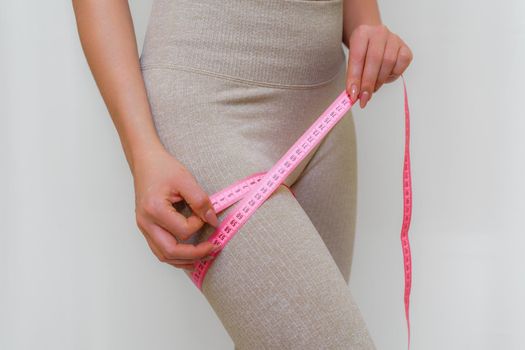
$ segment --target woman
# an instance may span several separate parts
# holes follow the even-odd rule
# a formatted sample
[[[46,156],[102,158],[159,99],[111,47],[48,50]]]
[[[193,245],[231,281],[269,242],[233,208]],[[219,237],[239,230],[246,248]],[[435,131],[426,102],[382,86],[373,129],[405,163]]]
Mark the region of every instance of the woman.
[[[127,1],[73,0],[78,28],[84,52],[119,135],[134,181],[137,223],[150,248],[159,260],[191,273],[196,261],[208,258],[214,247],[207,239],[233,206],[216,215],[208,196],[253,173],[268,170],[344,89],[363,109],[382,84],[398,79],[413,58],[406,43],[382,24],[375,0],[264,0],[201,0],[154,0],[142,54],[138,56],[134,31]],[[236,349],[375,349],[374,344],[348,286],[352,260],[356,212],[356,148],[353,115],[349,112],[256,212],[222,250],[206,274],[201,290],[236,344]],[[347,63],[342,44],[350,48]]]

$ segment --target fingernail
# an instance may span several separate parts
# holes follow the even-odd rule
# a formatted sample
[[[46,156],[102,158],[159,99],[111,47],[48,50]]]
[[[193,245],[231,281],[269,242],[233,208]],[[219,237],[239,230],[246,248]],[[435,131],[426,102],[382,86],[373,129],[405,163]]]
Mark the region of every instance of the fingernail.
[[[206,212],[205,217],[207,222],[214,227],[216,227],[218,224],[218,220],[213,210],[211,209],[210,209]]]
[[[217,245],[210,251],[213,253],[214,253],[220,250],[221,249],[221,245]]]
[[[363,108],[365,107],[367,102],[368,102],[370,95],[368,91],[363,91],[360,98],[360,107]]]
[[[356,101],[357,97],[357,86],[354,84],[352,84],[351,87],[350,96],[353,104]]]

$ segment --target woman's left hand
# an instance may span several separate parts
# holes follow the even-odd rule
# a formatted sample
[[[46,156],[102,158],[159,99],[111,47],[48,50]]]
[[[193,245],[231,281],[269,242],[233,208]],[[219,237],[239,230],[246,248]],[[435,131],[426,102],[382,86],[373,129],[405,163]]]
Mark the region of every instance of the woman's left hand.
[[[384,25],[367,25],[363,24],[356,27],[352,32],[349,42],[349,52],[346,89],[353,103],[359,97],[360,103],[360,107],[364,108],[375,92],[385,83],[389,83],[395,81],[405,70],[413,59],[412,51],[399,36],[392,32]]]

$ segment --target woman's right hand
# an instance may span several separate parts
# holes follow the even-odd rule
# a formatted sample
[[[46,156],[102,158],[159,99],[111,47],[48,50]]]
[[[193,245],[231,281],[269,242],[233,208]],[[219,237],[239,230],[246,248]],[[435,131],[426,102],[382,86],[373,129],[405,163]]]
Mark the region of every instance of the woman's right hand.
[[[208,255],[214,247],[211,242],[203,241],[196,245],[180,243],[176,240],[186,240],[207,221],[213,226],[218,226],[217,218],[207,194],[203,191],[194,178],[184,166],[168,153],[159,140],[153,121],[140,65],[135,34],[128,1],[74,0],[73,3],[79,35],[85,55],[102,96],[117,130],[134,179],[136,206],[136,221],[154,254],[163,262],[191,271],[195,261]],[[189,203],[194,215],[187,217],[176,211],[172,204],[183,200]],[[210,208],[211,213],[205,216]]]
[[[214,244],[208,241],[204,241],[197,244],[180,243],[176,240],[186,240],[207,222],[216,228],[218,220],[208,195],[199,185],[192,174],[174,157],[161,147],[150,151],[139,162],[135,162],[132,170],[134,181],[136,213],[136,221],[139,228],[156,257],[161,261],[186,270],[191,273],[196,261],[206,257],[216,248]],[[187,218],[174,208],[173,204],[182,200],[186,201],[192,211],[192,215]]]

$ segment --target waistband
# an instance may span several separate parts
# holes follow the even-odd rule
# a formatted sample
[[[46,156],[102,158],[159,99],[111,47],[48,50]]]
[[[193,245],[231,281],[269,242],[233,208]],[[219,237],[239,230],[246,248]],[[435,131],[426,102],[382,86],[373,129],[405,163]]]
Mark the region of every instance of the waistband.
[[[205,72],[264,84],[287,87],[310,87],[324,84],[332,80],[345,66],[345,56],[342,46],[342,0],[154,0],[152,7],[140,60],[141,68],[179,68]]]

